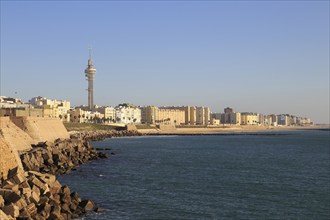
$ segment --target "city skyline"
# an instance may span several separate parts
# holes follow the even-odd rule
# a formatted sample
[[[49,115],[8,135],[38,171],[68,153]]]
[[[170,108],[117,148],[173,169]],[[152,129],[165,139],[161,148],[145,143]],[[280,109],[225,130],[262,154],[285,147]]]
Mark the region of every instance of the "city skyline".
[[[142,2],[1,2],[1,94],[26,100],[39,95],[57,99],[68,99],[75,105],[87,104],[87,95],[84,71],[86,64],[86,52],[89,46],[93,46],[93,62],[98,70],[94,83],[95,93],[95,105],[114,105],[125,102],[139,105],[193,105],[210,106],[215,113],[228,106],[242,112],[246,111],[270,114],[288,113],[312,118],[317,123],[329,123],[329,10],[329,2]],[[94,12],[92,17],[87,12]]]

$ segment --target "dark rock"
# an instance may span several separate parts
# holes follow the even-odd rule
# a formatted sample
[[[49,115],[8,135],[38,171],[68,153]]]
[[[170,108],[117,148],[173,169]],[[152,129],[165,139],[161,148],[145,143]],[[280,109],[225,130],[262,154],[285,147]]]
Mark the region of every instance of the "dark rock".
[[[19,215],[19,207],[18,207],[15,205],[11,203],[10,204],[3,207],[2,210],[5,214],[9,215],[14,218],[18,217]]]
[[[96,208],[94,202],[90,200],[84,200],[80,202],[79,205],[83,210],[83,212],[87,212],[92,211]]]

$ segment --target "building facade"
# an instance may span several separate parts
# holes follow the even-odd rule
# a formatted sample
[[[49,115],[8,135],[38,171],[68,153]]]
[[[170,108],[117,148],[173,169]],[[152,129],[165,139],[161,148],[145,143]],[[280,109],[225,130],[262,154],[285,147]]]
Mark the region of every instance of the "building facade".
[[[259,115],[258,113],[254,113],[244,112],[245,113],[241,113],[241,125],[258,125],[259,123]]]

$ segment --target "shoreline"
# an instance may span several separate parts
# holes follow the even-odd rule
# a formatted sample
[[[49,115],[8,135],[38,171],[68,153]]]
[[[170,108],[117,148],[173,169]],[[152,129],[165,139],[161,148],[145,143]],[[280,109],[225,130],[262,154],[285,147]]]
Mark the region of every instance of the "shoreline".
[[[139,129],[138,132],[145,136],[149,135],[153,136],[158,135],[230,135],[228,134],[235,135],[243,134],[252,135],[253,132],[256,135],[281,131],[289,131],[318,130],[322,130],[329,131],[330,128],[327,126],[317,126],[295,127],[288,127],[258,126],[233,126],[231,127],[218,127],[196,128],[178,128],[171,130],[143,129]]]

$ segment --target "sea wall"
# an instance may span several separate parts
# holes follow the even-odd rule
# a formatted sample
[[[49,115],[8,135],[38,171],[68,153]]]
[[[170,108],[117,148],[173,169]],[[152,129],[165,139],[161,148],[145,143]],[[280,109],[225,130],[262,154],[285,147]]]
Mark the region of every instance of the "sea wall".
[[[2,181],[8,177],[8,172],[16,167],[22,168],[22,164],[21,164],[17,150],[10,147],[10,146],[0,135],[0,186],[2,182]]]
[[[39,142],[44,141],[48,141],[52,142],[59,138],[64,139],[68,139],[70,138],[68,133],[62,122],[59,118],[52,118],[30,117],[10,117],[10,119],[14,124],[25,132],[35,141]]]
[[[22,151],[31,149],[31,144],[37,143],[37,140],[33,140],[31,136],[22,129],[15,124],[13,122],[10,117],[0,117],[0,134],[5,141],[9,144],[9,146],[13,148],[13,150]],[[24,124],[22,124],[22,127],[24,127]]]

